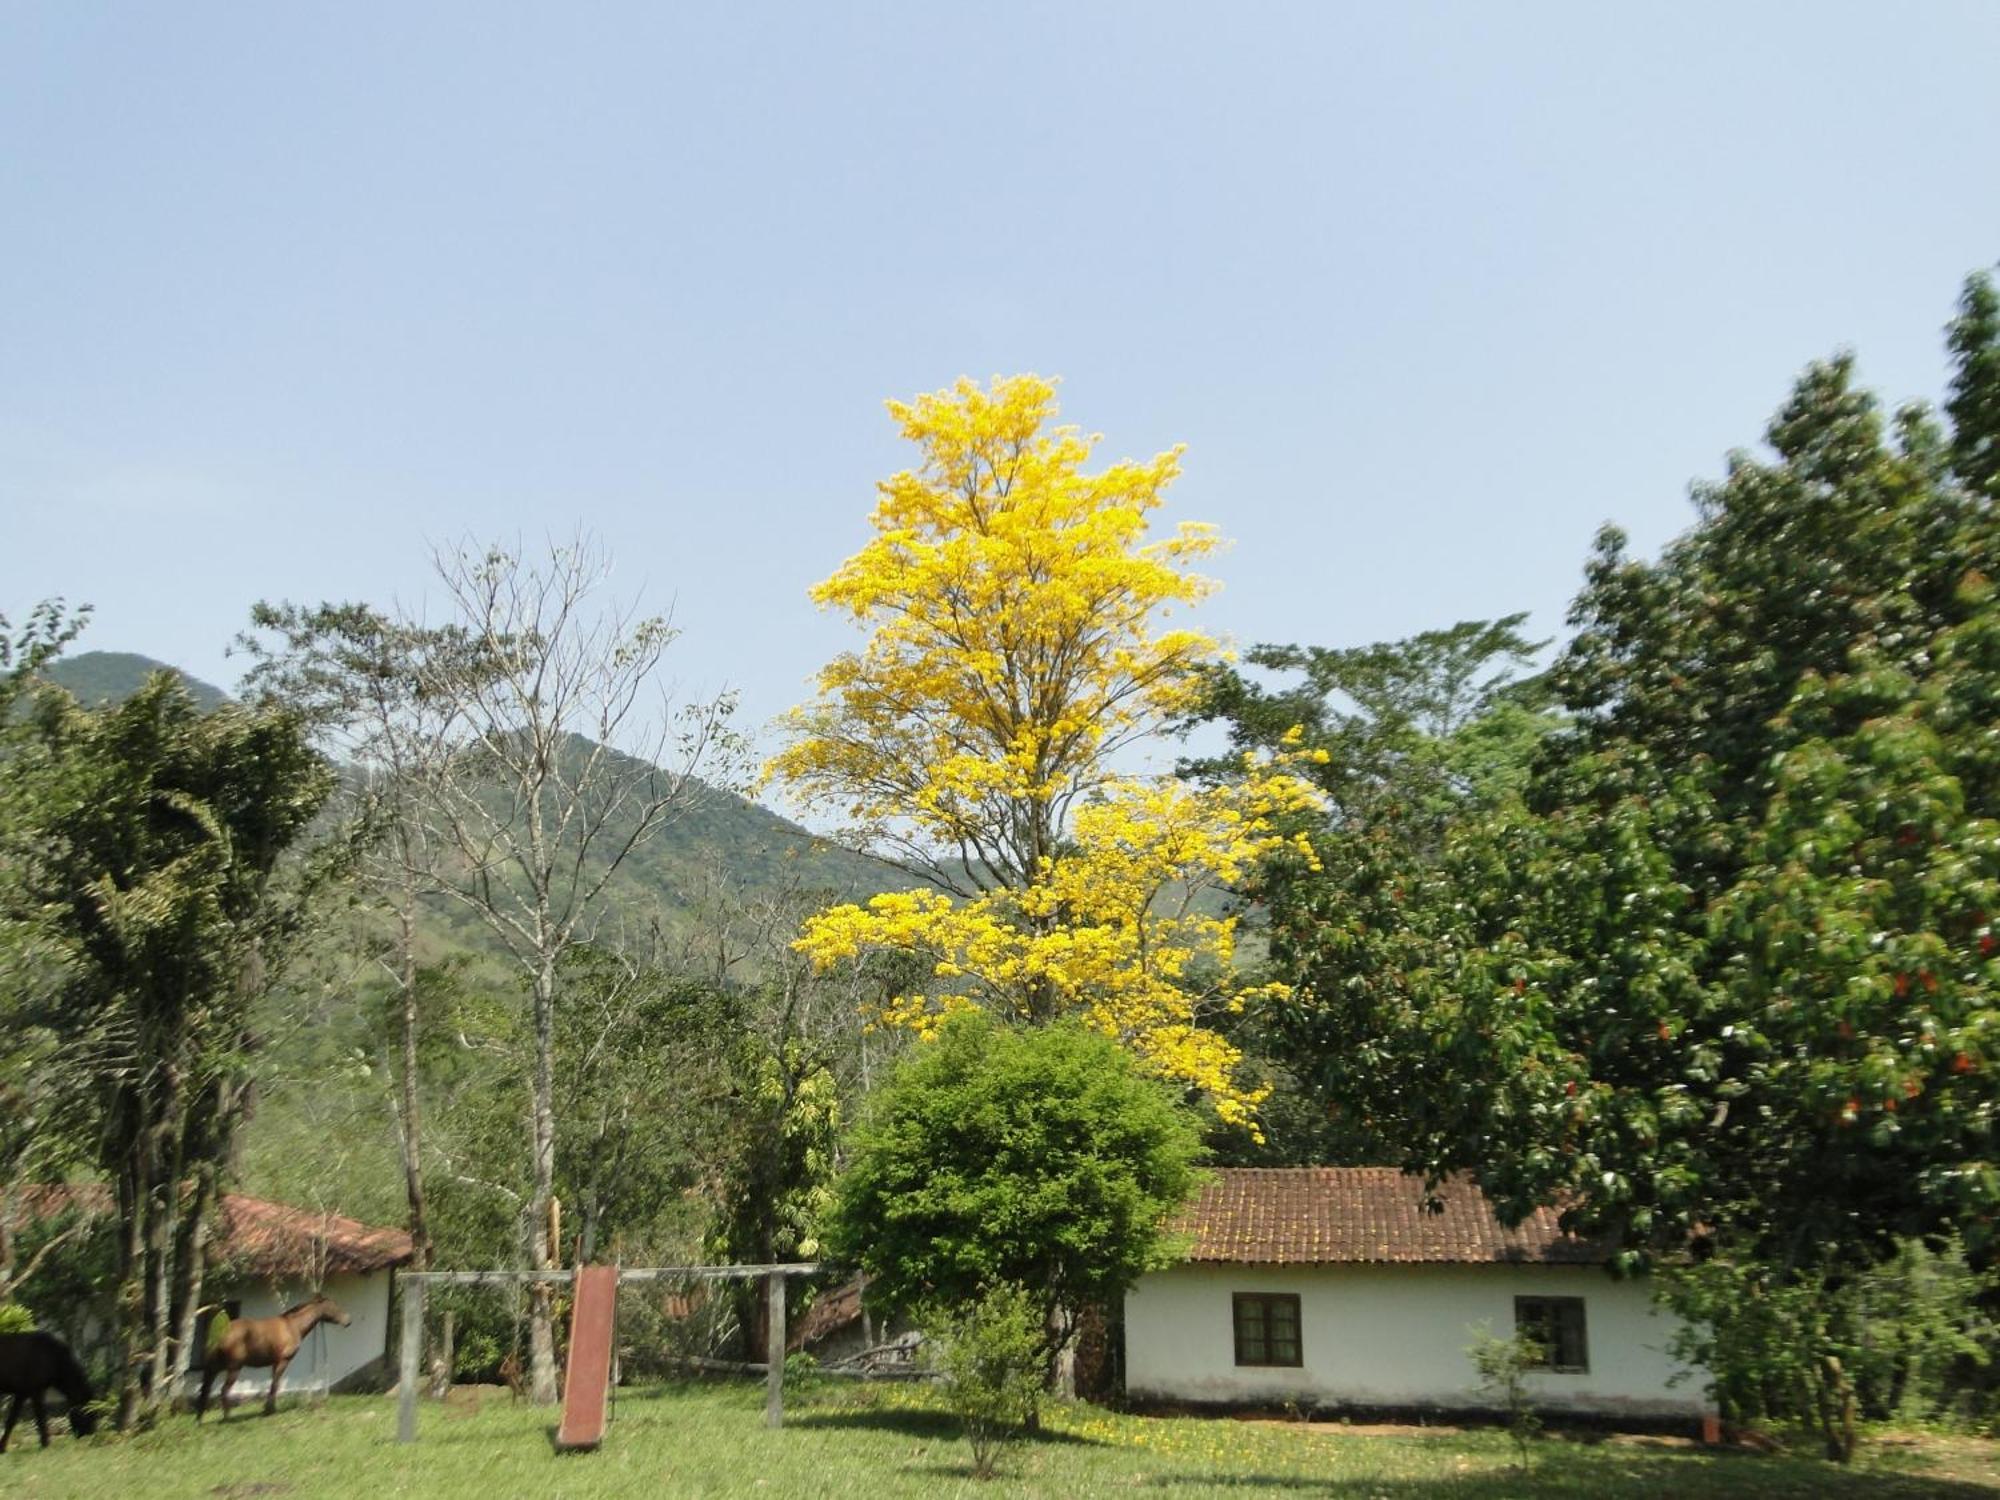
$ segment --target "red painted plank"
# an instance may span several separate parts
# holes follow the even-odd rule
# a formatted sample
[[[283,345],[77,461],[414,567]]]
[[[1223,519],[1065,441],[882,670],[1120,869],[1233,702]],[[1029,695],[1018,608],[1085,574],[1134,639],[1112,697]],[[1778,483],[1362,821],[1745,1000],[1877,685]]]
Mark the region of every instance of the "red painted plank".
[[[611,1360],[618,1286],[618,1268],[609,1266],[580,1267],[576,1275],[563,1413],[555,1444],[560,1450],[594,1449],[601,1444],[607,1423]]]

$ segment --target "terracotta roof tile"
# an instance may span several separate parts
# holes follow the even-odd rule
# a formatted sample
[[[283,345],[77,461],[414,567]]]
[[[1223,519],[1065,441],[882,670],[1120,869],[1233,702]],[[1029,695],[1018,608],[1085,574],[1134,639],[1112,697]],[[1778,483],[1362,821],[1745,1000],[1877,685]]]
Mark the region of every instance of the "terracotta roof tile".
[[[270,1277],[316,1276],[373,1271],[407,1263],[414,1254],[410,1235],[402,1229],[371,1226],[341,1215],[306,1210],[239,1194],[224,1194],[220,1201],[219,1238],[211,1246],[214,1258],[228,1268],[246,1274]],[[101,1184],[36,1185],[15,1193],[15,1213],[22,1220],[49,1216],[73,1207],[90,1216],[114,1214],[117,1208],[109,1189]]]
[[[1609,1258],[1604,1247],[1562,1232],[1553,1209],[1541,1208],[1515,1228],[1504,1227],[1470,1178],[1454,1177],[1439,1186],[1440,1213],[1426,1210],[1423,1181],[1391,1168],[1220,1169],[1171,1226],[1192,1241],[1186,1258],[1194,1262],[1275,1265],[1353,1263],[1467,1263],[1522,1262],[1599,1265]]]
[[[232,1267],[262,1276],[323,1275],[369,1272],[407,1263],[414,1256],[412,1237],[402,1229],[370,1226],[345,1216],[309,1211],[235,1193],[221,1198],[224,1233],[219,1257]]]

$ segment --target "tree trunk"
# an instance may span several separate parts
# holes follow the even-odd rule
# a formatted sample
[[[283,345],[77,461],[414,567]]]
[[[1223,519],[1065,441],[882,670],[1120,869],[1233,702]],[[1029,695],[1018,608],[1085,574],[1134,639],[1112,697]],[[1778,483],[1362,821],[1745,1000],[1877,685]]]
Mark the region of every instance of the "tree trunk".
[[[443,1400],[448,1396],[452,1382],[455,1359],[455,1312],[447,1310],[444,1314],[432,1364],[428,1392],[432,1400]]]
[[[16,1260],[15,1244],[11,1226],[13,1210],[10,1193],[4,1185],[0,1185],[0,1303],[10,1300],[13,1287],[13,1279]]]
[[[120,1174],[119,1194],[124,1230],[119,1246],[116,1316],[121,1363],[117,1376],[119,1396],[116,1422],[121,1430],[130,1431],[139,1419],[142,1403],[140,1378],[145,1320],[146,1235],[148,1194],[146,1190],[142,1143],[134,1143]]]
[[[171,1159],[160,1163],[160,1147],[166,1144],[166,1121],[151,1127],[156,1145],[152,1154],[152,1178],[146,1204],[146,1323],[144,1330],[144,1373],[140,1378],[140,1389],[144,1395],[144,1421],[149,1426],[158,1414],[160,1388],[166,1379],[166,1330],[172,1309],[172,1289],[168,1283],[168,1269],[174,1257],[174,1216],[180,1205]]]
[[[214,1164],[205,1160],[199,1168],[177,1247],[177,1259],[168,1384],[161,1397],[163,1410],[172,1410],[182,1371],[187,1367],[191,1351],[205,1353],[200,1306],[204,1283],[209,1211],[215,1199],[216,1179]]]
[[[554,1121],[553,1116],[553,1019],[555,974],[552,962],[545,961],[535,971],[533,987],[533,1020],[535,1049],[530,1110],[533,1186],[528,1208],[531,1269],[553,1269],[548,1221],[553,1192]],[[535,1405],[553,1405],[558,1397],[550,1283],[533,1282],[530,1300],[530,1398]]]
[[[177,1088],[171,1092],[154,1131],[162,1146],[156,1149],[147,1242],[145,1406],[148,1424],[169,1406],[171,1380],[168,1364],[172,1314],[174,1250],[178,1241],[180,1202],[181,1132],[176,1129],[179,1101]]]
[[[1836,1356],[1828,1355],[1822,1357],[1817,1406],[1828,1459],[1844,1464],[1853,1458],[1856,1439],[1855,1395],[1840,1360]]]
[[[413,919],[407,891],[398,911],[399,933],[398,981],[401,989],[401,1075],[398,1094],[409,1231],[412,1239],[412,1268],[419,1271],[431,1269],[431,1243],[428,1231],[421,1153],[421,1122],[418,1077],[418,1021]]]

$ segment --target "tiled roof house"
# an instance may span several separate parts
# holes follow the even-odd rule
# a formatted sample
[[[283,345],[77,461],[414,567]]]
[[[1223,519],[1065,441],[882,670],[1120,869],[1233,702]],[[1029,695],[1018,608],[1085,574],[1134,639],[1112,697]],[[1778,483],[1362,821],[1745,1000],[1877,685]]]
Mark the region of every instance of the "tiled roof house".
[[[269,1316],[322,1289],[342,1307],[352,1321],[346,1326],[322,1324],[306,1342],[284,1378],[286,1391],[339,1388],[372,1382],[386,1366],[393,1273],[413,1258],[412,1237],[403,1229],[372,1226],[342,1215],[286,1205],[242,1194],[223,1195],[210,1248],[213,1267],[205,1283],[205,1294],[235,1316]],[[77,1210],[96,1217],[116,1214],[114,1195],[100,1183],[35,1187],[13,1194],[6,1208],[19,1222]],[[269,1374],[251,1368],[241,1375],[236,1389],[245,1396],[261,1389]]]
[[[1516,1228],[1505,1227],[1470,1178],[1453,1177],[1427,1195],[1420,1180],[1391,1168],[1227,1169],[1215,1174],[1172,1227],[1191,1241],[1185,1259],[1199,1263],[1278,1265],[1431,1263],[1442,1264],[1529,1263],[1580,1265],[1603,1264],[1609,1258],[1601,1247],[1562,1232],[1553,1209],[1542,1208]]]
[[[1125,1385],[1140,1400],[1383,1411],[1462,1411],[1487,1407],[1467,1350],[1481,1334],[1531,1334],[1544,1351],[1545,1367],[1533,1377],[1538,1403],[1554,1411],[1647,1421],[1698,1421],[1705,1404],[1701,1379],[1676,1363],[1669,1348],[1678,1325],[1655,1308],[1643,1279],[1614,1279],[1605,1246],[1564,1232],[1549,1208],[1507,1227],[1469,1178],[1451,1178],[1428,1193],[1422,1180],[1390,1168],[1307,1168],[1218,1170],[1170,1226],[1183,1245],[1179,1264],[1143,1277],[1124,1302]]]

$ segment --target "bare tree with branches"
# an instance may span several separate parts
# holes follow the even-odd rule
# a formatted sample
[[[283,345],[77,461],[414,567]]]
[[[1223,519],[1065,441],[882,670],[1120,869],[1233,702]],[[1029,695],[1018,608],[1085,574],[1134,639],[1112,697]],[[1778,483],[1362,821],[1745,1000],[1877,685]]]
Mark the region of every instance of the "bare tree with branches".
[[[658,677],[663,656],[677,635],[669,620],[604,598],[610,560],[591,538],[580,536],[531,559],[518,548],[445,548],[433,556],[450,609],[450,649],[425,652],[414,663],[413,690],[433,714],[439,734],[417,766],[414,793],[426,832],[426,875],[436,889],[477,917],[522,970],[531,1001],[532,1060],[528,1119],[532,1172],[523,1218],[530,1267],[547,1268],[551,1249],[543,1232],[553,1191],[555,1131],[553,1053],[559,965],[566,952],[595,934],[612,879],[637,848],[701,802],[712,784],[741,776],[741,746],[730,726],[731,694],[676,707]],[[557,1388],[549,1299],[543,1285],[530,1310],[530,1381],[535,1401],[553,1403]]]
[[[416,801],[427,763],[442,747],[450,704],[435,702],[421,690],[429,656],[462,650],[462,636],[448,627],[434,630],[362,604],[303,606],[260,603],[253,609],[251,629],[236,644],[254,661],[243,687],[253,701],[280,703],[305,716],[329,754],[343,767],[343,809],[356,836],[358,887],[391,924],[388,941],[371,945],[369,961],[384,973],[396,998],[397,1050],[389,1092],[403,1170],[414,1269],[429,1269],[433,1252],[424,1181],[422,1113],[418,1059],[420,993],[417,936],[418,909],[437,865],[435,838]]]

